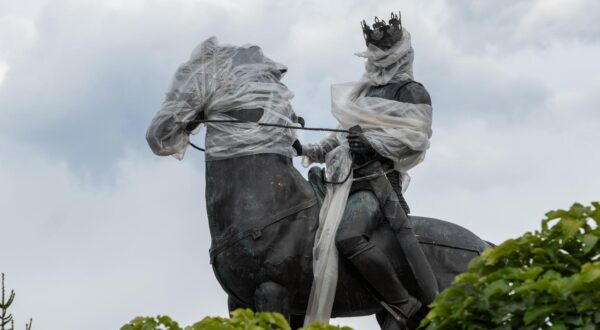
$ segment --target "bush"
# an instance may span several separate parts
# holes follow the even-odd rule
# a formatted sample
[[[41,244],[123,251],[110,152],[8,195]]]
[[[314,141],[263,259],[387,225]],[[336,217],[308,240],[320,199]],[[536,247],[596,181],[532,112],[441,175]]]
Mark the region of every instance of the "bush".
[[[469,264],[468,271],[456,277],[452,285],[438,296],[432,305],[432,309],[420,326],[429,330],[450,329],[600,329],[600,323],[600,231],[600,203],[595,202],[589,208],[576,203],[568,210],[549,211],[542,223],[541,231],[529,232],[518,238],[508,240],[496,248],[486,250]]]
[[[278,313],[271,313],[263,312],[255,313],[248,309],[239,309],[231,312],[231,318],[211,317],[206,317],[201,321],[182,329],[179,325],[168,316],[146,317],[138,317],[122,327],[121,330],[270,330],[274,329],[287,330],[292,330],[284,317]],[[348,327],[342,327],[320,324],[314,324],[306,328],[300,330],[353,330]]]

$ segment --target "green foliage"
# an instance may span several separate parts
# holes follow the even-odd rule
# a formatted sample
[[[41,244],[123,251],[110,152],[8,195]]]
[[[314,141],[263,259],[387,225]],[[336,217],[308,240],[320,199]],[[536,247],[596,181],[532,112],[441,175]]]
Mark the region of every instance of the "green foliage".
[[[173,321],[170,317],[166,316],[160,316],[160,315],[154,318],[152,317],[137,317],[119,329],[124,330],[167,330],[183,330],[179,326],[177,322]]]
[[[269,330],[274,329],[287,330],[291,329],[286,319],[279,313],[260,312],[256,313],[249,309],[237,309],[231,313],[231,318],[213,317],[206,317],[202,320],[192,325],[181,328],[177,323],[167,316],[147,317],[138,317],[122,327],[121,330]],[[342,327],[320,324],[314,324],[306,328],[300,330],[353,330],[348,327]]]
[[[315,323],[308,326],[309,327],[298,329],[301,330],[353,330],[352,328],[345,326],[337,326],[326,324],[319,323]]]
[[[541,231],[529,232],[518,238],[509,240],[495,248],[486,250],[469,264],[468,271],[456,277],[452,285],[438,296],[432,305],[432,309],[420,326],[428,330],[453,329],[574,329],[592,330],[600,328],[600,219],[600,203],[594,202],[589,208],[577,203],[568,210],[549,211],[542,223]]]
[[[207,317],[192,326],[189,330],[230,330],[247,329],[251,330],[272,329],[290,330],[290,327],[285,318],[281,314],[275,313],[255,313],[248,309],[239,309],[231,312],[231,318]]]

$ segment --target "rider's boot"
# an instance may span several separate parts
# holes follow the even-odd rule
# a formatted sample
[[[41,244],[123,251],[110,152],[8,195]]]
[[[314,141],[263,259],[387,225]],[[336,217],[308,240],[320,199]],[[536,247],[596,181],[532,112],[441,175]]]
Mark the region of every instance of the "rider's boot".
[[[377,161],[368,166],[371,168],[364,168],[369,173],[380,173],[369,179],[370,183],[383,211],[384,216],[389,223],[400,245],[420,290],[421,303],[430,304],[438,294],[439,290],[435,276],[431,267],[412,229],[412,224],[401,204],[398,196],[381,168],[381,164]]]
[[[406,329],[406,321],[418,312],[422,305],[420,301],[410,295],[399,279],[396,272],[387,256],[374,244],[363,237],[356,237],[343,240],[337,244],[340,251],[357,269],[370,285],[378,294],[395,312],[399,318],[394,318],[389,312],[383,328],[384,330]]]
[[[401,205],[397,199],[395,192],[386,203],[383,209],[384,215],[387,219],[401,246],[407,261],[421,292],[420,296],[423,303],[430,304],[438,294],[439,290],[437,280],[429,263],[413,231],[411,222]]]

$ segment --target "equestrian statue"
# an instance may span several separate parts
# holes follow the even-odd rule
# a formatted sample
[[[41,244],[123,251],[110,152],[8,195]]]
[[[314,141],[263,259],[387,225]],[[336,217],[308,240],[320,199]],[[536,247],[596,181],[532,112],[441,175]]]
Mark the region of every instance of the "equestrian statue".
[[[415,329],[427,312],[428,306],[439,292],[449,286],[455,276],[465,271],[470,260],[492,245],[466,229],[447,221],[411,215],[403,194],[409,182],[407,171],[423,160],[431,134],[431,99],[423,85],[412,79],[413,52],[408,31],[402,27],[399,15],[392,14],[388,21],[376,19],[371,27],[363,20],[362,28],[368,50],[357,55],[367,58],[364,76],[357,82],[332,86],[332,112],[340,125],[318,143],[303,143],[297,139],[296,130],[304,128],[304,120],[296,115],[289,102],[293,95],[281,81],[288,68],[265,56],[259,46],[252,45],[234,46],[219,43],[215,37],[209,38],[194,49],[189,59],[177,69],[160,110],[153,118],[146,137],[154,154],[182,159],[190,143],[189,137],[205,126],[206,205],[211,238],[210,258],[215,276],[228,296],[228,309],[250,308],[256,311],[272,311],[284,314],[294,329],[315,321],[327,322],[330,317],[362,316],[375,314],[382,329]],[[304,164],[325,163],[326,168],[312,167],[306,180],[291,162],[294,156],[302,156]]]

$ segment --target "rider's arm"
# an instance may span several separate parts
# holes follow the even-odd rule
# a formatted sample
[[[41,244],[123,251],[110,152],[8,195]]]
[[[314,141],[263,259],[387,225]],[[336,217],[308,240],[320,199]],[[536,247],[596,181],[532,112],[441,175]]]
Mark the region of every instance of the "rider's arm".
[[[419,104],[424,104],[431,105],[431,99],[429,94],[423,85],[414,82],[409,84],[398,90],[395,96],[395,100],[406,103]]]
[[[326,154],[328,153],[339,145],[339,141],[335,133],[331,133],[328,135],[318,143],[312,144],[306,144],[301,146],[302,149],[303,163],[306,167],[311,163],[317,162],[318,163],[324,163]]]
[[[406,85],[402,88],[398,90],[394,96],[394,99],[399,102],[417,104],[425,104],[431,106],[432,104],[431,98],[428,92],[425,87],[421,84],[416,82],[411,83]],[[397,145],[393,148],[400,154],[407,156],[414,153],[419,152],[412,149],[408,146],[393,139],[387,142],[391,145]]]

